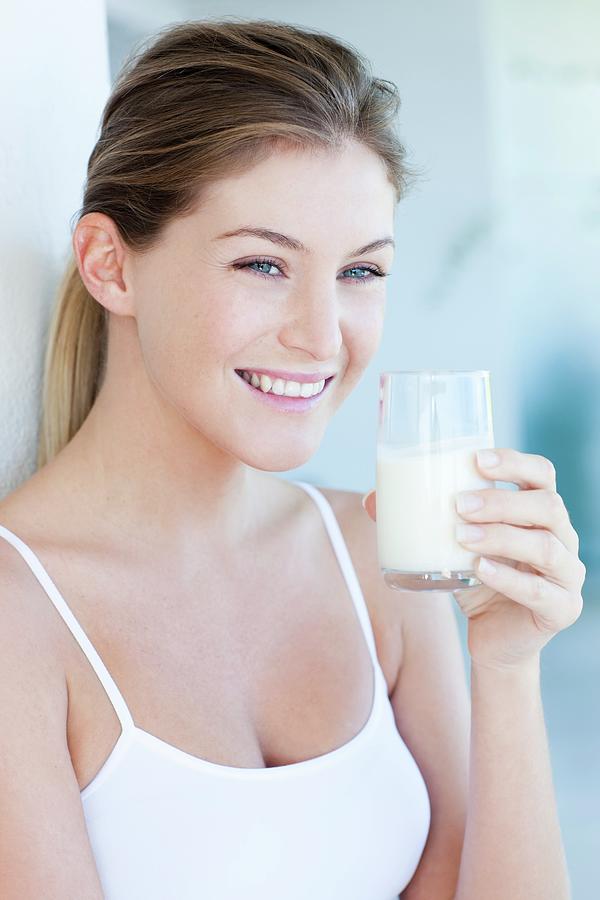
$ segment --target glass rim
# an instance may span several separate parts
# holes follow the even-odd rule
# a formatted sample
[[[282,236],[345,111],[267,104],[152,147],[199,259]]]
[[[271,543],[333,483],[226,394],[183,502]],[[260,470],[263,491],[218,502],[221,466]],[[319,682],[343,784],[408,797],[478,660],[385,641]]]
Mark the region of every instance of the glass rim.
[[[379,375],[425,374],[454,374],[489,375],[492,370],[466,370],[444,369],[415,369],[411,370],[384,370],[380,371]]]

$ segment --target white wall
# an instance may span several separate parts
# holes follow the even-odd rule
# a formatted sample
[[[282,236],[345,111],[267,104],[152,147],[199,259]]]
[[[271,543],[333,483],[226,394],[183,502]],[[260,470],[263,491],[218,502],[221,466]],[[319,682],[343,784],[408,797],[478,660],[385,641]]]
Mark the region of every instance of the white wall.
[[[34,472],[45,331],[54,293],[70,249],[70,219],[80,206],[88,156],[94,144],[101,110],[110,86],[105,3],[101,0],[61,0],[53,4],[5,1],[2,6],[2,26],[0,30],[0,108],[2,112],[2,135],[0,139],[0,410],[0,498]]]

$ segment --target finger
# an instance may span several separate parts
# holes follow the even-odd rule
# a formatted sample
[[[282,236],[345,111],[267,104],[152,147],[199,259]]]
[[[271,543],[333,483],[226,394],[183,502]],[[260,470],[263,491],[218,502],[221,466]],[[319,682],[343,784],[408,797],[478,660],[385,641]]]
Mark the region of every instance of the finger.
[[[558,585],[570,591],[580,591],[585,577],[585,568],[577,556],[573,555],[552,532],[541,529],[530,529],[504,524],[476,525],[460,523],[457,527],[457,540],[464,546],[480,554],[504,557],[528,564],[549,578]],[[475,539],[475,534],[468,534],[473,528],[481,532],[481,539]],[[462,533],[461,529],[465,529],[467,533]]]
[[[515,490],[492,488],[470,492],[464,491],[456,495],[456,509],[460,516],[470,522],[498,522],[529,527],[542,527],[554,533],[567,549],[576,554],[579,550],[579,538],[570,521],[568,512],[561,495],[549,489]],[[483,502],[481,508],[474,510],[467,510],[465,500],[473,496]]]
[[[553,632],[559,631],[571,625],[580,615],[583,605],[581,593],[570,593],[542,575],[522,571],[486,557],[481,557],[476,560],[475,572],[480,581],[510,599],[530,609],[535,615],[538,622],[543,628]],[[484,564],[490,565],[494,568],[493,572],[484,570]]]
[[[514,483],[527,490],[532,488],[545,489],[556,491],[556,473],[554,465],[544,456],[522,452],[512,448],[494,448],[490,451],[499,458],[498,464],[493,466],[484,466],[483,462],[479,463],[479,456],[476,456],[478,466],[486,478]]]

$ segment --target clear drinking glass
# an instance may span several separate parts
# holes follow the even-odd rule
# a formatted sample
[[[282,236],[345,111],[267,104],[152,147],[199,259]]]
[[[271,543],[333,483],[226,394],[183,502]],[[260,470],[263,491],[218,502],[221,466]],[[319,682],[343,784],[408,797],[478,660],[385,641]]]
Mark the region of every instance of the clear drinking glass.
[[[455,538],[455,525],[463,520],[456,511],[455,502],[457,492],[496,486],[494,482],[484,479],[477,468],[475,450],[494,447],[489,370],[412,370],[380,373],[376,487],[376,523],[379,564],[385,581],[393,589],[411,591],[449,591],[481,585],[472,569],[477,554],[464,548]]]

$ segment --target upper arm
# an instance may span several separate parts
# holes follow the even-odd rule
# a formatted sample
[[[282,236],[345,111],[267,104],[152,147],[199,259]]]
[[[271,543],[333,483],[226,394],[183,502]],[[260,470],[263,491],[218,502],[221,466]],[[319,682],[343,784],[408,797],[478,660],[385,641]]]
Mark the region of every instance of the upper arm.
[[[0,644],[0,896],[6,900],[102,900],[103,895],[85,825],[78,783],[71,763],[66,734],[68,694],[64,669],[49,637],[47,621],[32,597],[36,596],[33,575],[27,576],[15,560],[16,550],[0,541]]]
[[[359,492],[343,492],[346,496],[337,500],[339,510],[344,509],[345,535],[372,618],[376,618],[380,634],[377,652],[391,658],[395,650],[400,663],[390,698],[398,730],[420,769],[427,786],[431,808],[431,824],[427,842],[413,878],[402,894],[403,900],[450,900],[455,893],[465,828],[468,791],[468,772],[470,713],[469,695],[463,656],[452,595],[438,592],[413,592],[395,591],[387,586],[380,571],[377,557],[376,524],[361,506]]]

